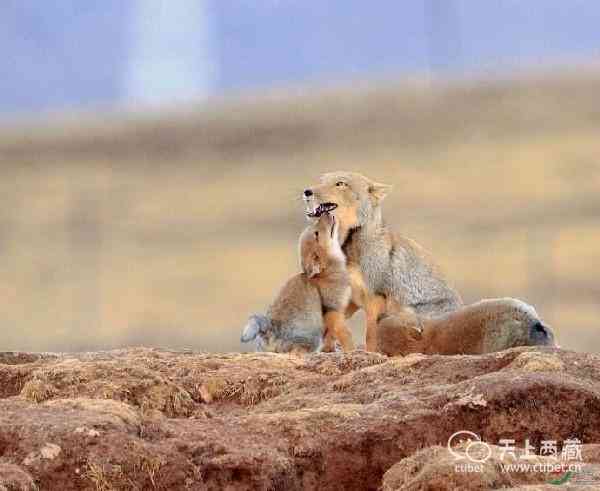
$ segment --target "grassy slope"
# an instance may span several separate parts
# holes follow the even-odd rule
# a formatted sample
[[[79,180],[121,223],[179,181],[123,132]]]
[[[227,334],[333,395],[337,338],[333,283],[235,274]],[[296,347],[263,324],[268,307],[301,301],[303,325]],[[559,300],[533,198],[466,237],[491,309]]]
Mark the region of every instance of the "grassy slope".
[[[385,214],[390,225],[431,249],[467,301],[496,296],[515,296],[533,303],[544,318],[556,327],[562,346],[600,352],[598,329],[600,215],[600,125],[599,72],[583,71],[579,75],[558,74],[497,82],[453,84],[432,89],[418,84],[320,91],[298,95],[280,94],[195,108],[182,113],[81,122],[74,120],[49,128],[5,128],[0,135],[1,194],[4,205],[0,211],[0,294],[4,300],[0,321],[0,349],[78,349],[134,344],[190,345],[211,350],[239,350],[238,333],[248,314],[264,308],[286,277],[296,271],[296,238],[304,224],[299,191],[325,170],[354,169],[396,187],[385,203]]]

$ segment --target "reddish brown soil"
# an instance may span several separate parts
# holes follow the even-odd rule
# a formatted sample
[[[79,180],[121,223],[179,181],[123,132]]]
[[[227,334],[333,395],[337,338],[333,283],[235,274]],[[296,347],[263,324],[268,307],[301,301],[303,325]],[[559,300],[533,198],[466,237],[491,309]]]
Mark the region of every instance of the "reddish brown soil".
[[[520,348],[483,356],[411,356],[397,359],[364,352],[317,354],[301,358],[272,354],[205,354],[139,348],[115,351],[79,354],[28,354],[0,353],[0,489],[211,489],[318,490],[335,489],[488,489],[546,482],[546,475],[506,481],[492,473],[461,481],[448,478],[446,441],[457,430],[471,430],[492,444],[505,437],[522,443],[526,437],[538,448],[541,440],[577,438],[586,444],[600,443],[600,356],[553,349]],[[596,462],[599,452],[587,445],[588,462]]]

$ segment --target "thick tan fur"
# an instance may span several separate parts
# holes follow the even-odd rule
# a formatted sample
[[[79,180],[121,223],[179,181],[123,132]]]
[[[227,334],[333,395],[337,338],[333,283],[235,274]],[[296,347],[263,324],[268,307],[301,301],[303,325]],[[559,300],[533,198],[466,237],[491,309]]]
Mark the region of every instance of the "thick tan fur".
[[[299,250],[302,273],[295,275],[286,282],[265,314],[253,314],[243,330],[241,341],[246,343],[255,339],[257,351],[294,352],[308,352],[320,349],[331,351],[335,349],[336,339],[346,352],[354,349],[351,333],[346,324],[345,319],[351,300],[351,284],[345,258],[338,239],[338,229],[335,219],[329,215],[323,215],[320,219],[306,228],[302,233],[299,240]]]
[[[366,343],[367,350],[372,351],[376,350],[376,319],[392,305],[425,316],[433,316],[454,310],[462,306],[462,299],[448,284],[428,253],[412,240],[397,236],[391,233],[382,220],[381,205],[391,186],[375,182],[357,173],[345,172],[335,172],[321,175],[320,183],[305,190],[304,195],[308,214],[315,214],[321,204],[333,203],[336,208],[330,211],[339,223],[339,239],[347,258],[347,263],[353,282],[353,290],[361,292],[362,302],[354,304],[365,310],[367,316]]]
[[[429,318],[406,312],[396,313],[386,316],[379,321],[377,328],[378,351],[391,356],[415,353],[452,355],[459,354],[479,354],[499,351],[518,346],[556,346],[553,332],[550,327],[543,324],[533,307],[516,299],[506,298],[504,299],[484,300],[436,318]]]
[[[265,314],[252,314],[242,332],[241,341],[246,342],[255,341],[256,351],[265,351],[283,353],[304,353],[316,351],[320,348],[322,341],[323,320],[320,295],[318,291],[305,274],[296,274],[286,282]]]
[[[359,266],[355,264],[347,265],[350,278],[352,297],[352,301],[346,312],[346,316],[349,317],[354,314],[357,310],[362,309],[365,313],[367,329],[365,335],[365,346],[368,351],[375,351],[377,344],[375,327],[379,316],[386,311],[386,298],[381,295],[374,294],[368,289]]]
[[[354,349],[351,333],[345,322],[346,314],[351,298],[351,287],[350,276],[346,266],[346,259],[339,243],[338,235],[339,227],[334,217],[328,214],[323,214],[313,226],[309,226],[300,236],[300,253],[302,270],[319,292],[323,314],[324,330],[324,338],[323,351],[333,351],[335,347],[335,339],[339,342],[345,352]]]
[[[330,214],[324,214],[315,225],[304,230],[300,240],[300,252],[302,269],[317,287],[320,293],[324,310],[325,333],[323,351],[333,351],[335,340],[339,341],[345,351],[354,347],[350,332],[343,319],[350,317],[359,309],[364,309],[368,325],[375,325],[379,316],[390,308],[386,303],[385,297],[371,294],[364,281],[361,271],[357,265],[347,265],[345,256],[339,243],[338,225]],[[375,329],[367,330],[367,344],[376,349]],[[333,224],[333,233],[326,233]]]

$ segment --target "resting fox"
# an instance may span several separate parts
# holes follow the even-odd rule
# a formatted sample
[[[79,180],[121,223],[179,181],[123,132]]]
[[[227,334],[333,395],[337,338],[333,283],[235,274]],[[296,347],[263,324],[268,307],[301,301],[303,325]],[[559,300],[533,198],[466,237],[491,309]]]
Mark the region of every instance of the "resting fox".
[[[324,350],[333,350],[336,338],[344,350],[352,350],[353,346],[350,332],[345,323],[345,315],[351,300],[350,276],[346,268],[346,260],[339,244],[338,233],[339,227],[334,217],[325,213],[316,222],[305,229],[301,235],[299,242],[301,267],[303,272],[295,275],[286,282],[265,315],[253,314],[242,332],[241,342],[248,342],[255,339],[257,351],[294,352],[305,352],[316,351],[322,347],[323,334],[326,332]]]
[[[542,321],[533,307],[517,299],[506,298],[481,301],[435,318],[423,318],[409,313],[397,313],[385,316],[378,322],[377,333],[380,352],[390,356],[414,353],[453,355],[458,354],[478,354],[494,352],[518,346],[556,346],[553,330]]]
[[[335,172],[322,175],[319,184],[304,190],[303,195],[309,217],[318,217],[327,212],[334,215],[339,224],[339,239],[347,258],[348,268],[362,285],[366,294],[364,309],[367,317],[366,346],[368,351],[375,351],[377,347],[376,329],[378,316],[392,304],[424,316],[437,315],[452,311],[463,305],[459,294],[451,288],[428,254],[416,243],[408,239],[393,235],[382,220],[381,203],[391,186],[374,182],[360,174],[348,172]]]

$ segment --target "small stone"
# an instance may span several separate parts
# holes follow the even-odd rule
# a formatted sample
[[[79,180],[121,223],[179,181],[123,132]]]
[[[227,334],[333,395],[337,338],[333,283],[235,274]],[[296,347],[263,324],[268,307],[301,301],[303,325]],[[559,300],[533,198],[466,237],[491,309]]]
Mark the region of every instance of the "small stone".
[[[45,459],[52,460],[58,456],[61,452],[61,447],[55,444],[47,443],[41,448],[40,453],[41,457]]]
[[[35,452],[30,452],[25,458],[23,461],[23,465],[29,466],[34,464],[35,462],[39,460],[39,455]]]

